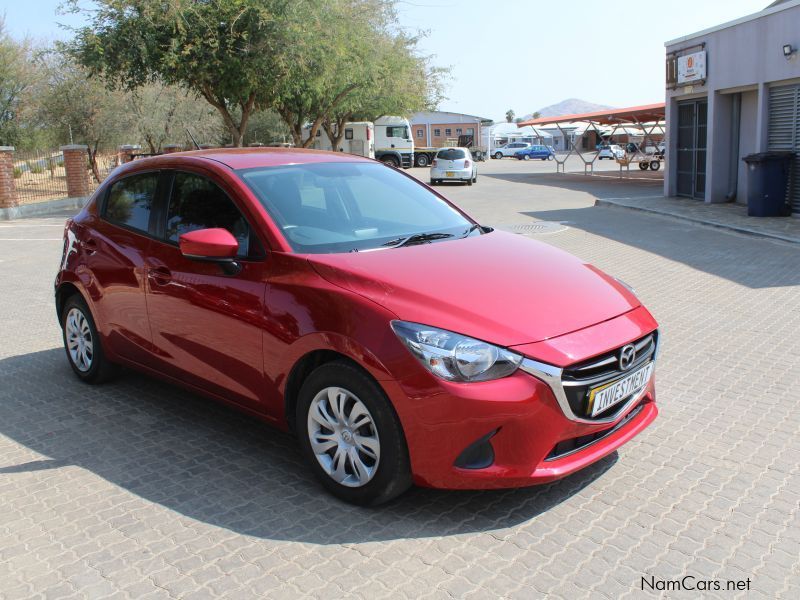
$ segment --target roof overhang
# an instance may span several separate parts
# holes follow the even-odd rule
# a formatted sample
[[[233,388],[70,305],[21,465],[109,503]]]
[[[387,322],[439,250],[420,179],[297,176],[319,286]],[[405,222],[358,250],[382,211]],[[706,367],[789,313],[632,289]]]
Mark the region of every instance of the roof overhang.
[[[665,102],[619,109],[613,109],[579,114],[565,115],[553,117],[543,117],[517,123],[518,127],[570,123],[581,121],[602,125],[634,124],[663,121],[665,117]]]

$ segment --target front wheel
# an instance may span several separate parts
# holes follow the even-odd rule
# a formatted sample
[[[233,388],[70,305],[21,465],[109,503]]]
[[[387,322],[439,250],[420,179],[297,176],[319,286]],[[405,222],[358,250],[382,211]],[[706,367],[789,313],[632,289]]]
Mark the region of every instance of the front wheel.
[[[530,160],[530,156],[526,154],[527,155],[523,155],[522,159],[526,161]]]
[[[65,303],[62,313],[61,323],[63,340],[69,364],[78,378],[87,383],[100,383],[109,379],[115,374],[116,368],[105,356],[100,339],[91,312],[83,298],[76,294],[70,297]]]
[[[400,167],[400,163],[396,157],[392,156],[386,156],[381,158],[381,162],[391,167],[396,169]]]
[[[660,169],[660,161],[656,160],[650,162],[650,168],[652,171],[656,171]]]
[[[502,159],[503,157],[503,156],[502,152],[496,152],[494,156],[495,159]]]
[[[296,412],[297,432],[302,449],[311,468],[323,485],[334,495],[345,501],[361,505],[377,505],[388,501],[406,491],[411,485],[410,463],[406,443],[399,421],[391,404],[377,383],[367,374],[349,362],[336,361],[320,366],[307,378],[300,391]]]

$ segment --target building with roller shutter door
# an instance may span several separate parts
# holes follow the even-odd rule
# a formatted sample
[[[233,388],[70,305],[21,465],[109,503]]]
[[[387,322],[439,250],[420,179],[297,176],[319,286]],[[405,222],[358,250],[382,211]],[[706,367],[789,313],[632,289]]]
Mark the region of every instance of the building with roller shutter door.
[[[746,203],[747,170],[742,158],[752,153],[773,150],[788,150],[796,153],[788,194],[795,216],[800,216],[800,51],[800,0],[783,0],[771,4],[760,12],[699,32],[666,42],[666,114],[668,135],[667,164],[664,187],[666,196],[685,196],[711,203],[730,202]]]

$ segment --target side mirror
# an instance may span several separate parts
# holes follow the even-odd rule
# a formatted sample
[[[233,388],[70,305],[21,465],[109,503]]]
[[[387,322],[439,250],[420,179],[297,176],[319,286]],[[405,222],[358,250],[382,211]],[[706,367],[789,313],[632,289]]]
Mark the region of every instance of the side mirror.
[[[241,266],[234,260],[239,248],[238,240],[225,228],[209,228],[192,231],[179,236],[179,245],[182,255],[188,259],[197,261],[218,263],[224,272],[229,275],[237,274],[241,270]]]

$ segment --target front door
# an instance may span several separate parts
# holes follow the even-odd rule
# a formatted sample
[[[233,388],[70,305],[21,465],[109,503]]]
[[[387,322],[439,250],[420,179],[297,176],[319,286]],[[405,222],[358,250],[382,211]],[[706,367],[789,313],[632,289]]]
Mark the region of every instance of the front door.
[[[702,99],[686,102],[679,102],[678,107],[677,174],[677,195],[701,199],[705,197],[705,189],[707,122],[707,99]]]
[[[148,292],[148,315],[155,345],[164,371],[176,378],[256,410],[262,410],[260,399],[264,392],[262,338],[266,266],[263,247],[247,221],[230,197],[211,178],[195,173],[178,172],[164,174],[173,180],[158,240],[152,242],[147,268]],[[216,227],[226,228],[239,240],[238,260],[242,267],[238,274],[227,276],[217,264],[184,258],[178,246],[179,235],[195,230]]]

